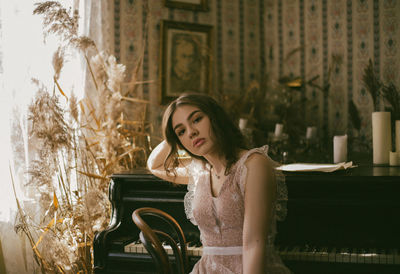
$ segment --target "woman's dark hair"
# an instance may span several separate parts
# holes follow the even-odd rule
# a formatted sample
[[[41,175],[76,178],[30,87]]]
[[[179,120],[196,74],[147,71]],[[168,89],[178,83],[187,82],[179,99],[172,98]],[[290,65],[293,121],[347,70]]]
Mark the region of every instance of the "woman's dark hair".
[[[171,150],[164,163],[165,170],[169,173],[174,173],[175,168],[179,165],[178,156],[178,149],[184,149],[184,147],[181,143],[172,126],[172,117],[178,107],[184,105],[190,105],[199,108],[210,120],[213,133],[215,137],[216,147],[219,148],[219,152],[226,157],[227,165],[225,172],[227,174],[234,163],[238,160],[239,152],[242,149],[247,149],[245,139],[241,132],[224,110],[213,98],[207,95],[198,93],[185,93],[170,103],[164,113],[162,124],[164,138],[170,146]],[[188,151],[187,152],[190,156],[205,161],[203,157],[196,156]]]

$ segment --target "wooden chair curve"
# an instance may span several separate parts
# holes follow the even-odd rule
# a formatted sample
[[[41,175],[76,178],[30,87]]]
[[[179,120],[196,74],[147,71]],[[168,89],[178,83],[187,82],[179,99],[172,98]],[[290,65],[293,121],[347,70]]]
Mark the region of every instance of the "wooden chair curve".
[[[187,253],[186,240],[182,230],[177,221],[169,214],[159,209],[148,207],[143,207],[135,210],[132,214],[133,221],[140,230],[139,238],[153,259],[159,272],[163,274],[175,273],[182,274],[189,272],[189,266]],[[165,232],[151,228],[148,223],[143,220],[142,216],[153,216],[167,224],[176,234],[179,243],[177,244],[172,236]],[[173,268],[168,256],[161,242],[164,241],[172,248],[175,259],[176,271],[173,271]]]

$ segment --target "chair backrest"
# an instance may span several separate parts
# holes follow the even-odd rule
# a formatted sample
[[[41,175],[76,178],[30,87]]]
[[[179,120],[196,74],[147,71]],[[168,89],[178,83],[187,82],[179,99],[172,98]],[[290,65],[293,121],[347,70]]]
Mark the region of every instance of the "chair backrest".
[[[169,273],[174,273],[183,274],[189,272],[189,268],[186,243],[185,237],[181,228],[175,219],[164,211],[155,208],[145,207],[136,209],[133,213],[132,216],[133,221],[140,230],[141,231],[139,235],[141,241],[155,262],[156,266],[160,273],[166,274]],[[164,231],[157,230],[152,228],[143,220],[142,216],[153,216],[161,220],[168,225],[176,235],[179,242],[177,244],[173,237]],[[176,270],[174,272],[169,261],[169,258],[162,244],[160,239],[167,242],[167,244],[171,246],[175,259]]]

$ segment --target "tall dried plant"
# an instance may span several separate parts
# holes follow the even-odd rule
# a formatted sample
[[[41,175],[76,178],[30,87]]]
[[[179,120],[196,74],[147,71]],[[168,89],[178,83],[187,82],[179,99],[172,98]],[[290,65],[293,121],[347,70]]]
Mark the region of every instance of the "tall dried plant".
[[[389,83],[388,85],[384,85],[382,88],[382,95],[383,97],[390,105],[392,113],[392,117],[395,121],[400,119],[400,92],[397,88],[393,83]]]
[[[379,111],[379,104],[378,99],[380,95],[380,91],[382,84],[375,72],[373,64],[371,59],[369,59],[369,64],[365,67],[363,76],[362,77],[362,81],[365,87],[371,96],[371,97],[373,101],[374,111]]]
[[[26,185],[34,187],[37,191],[36,196],[40,217],[29,216],[28,209],[23,207],[16,195],[19,213],[19,223],[15,225],[16,230],[23,233],[27,236],[32,247],[34,257],[42,273],[90,273],[92,269],[91,245],[95,233],[105,228],[109,220],[109,205],[107,194],[109,176],[114,173],[145,165],[149,146],[142,140],[149,141],[151,125],[145,121],[145,114],[147,101],[140,98],[125,97],[121,88],[125,78],[125,66],[117,63],[115,56],[98,51],[94,42],[89,37],[77,36],[77,11],[68,10],[56,1],[49,1],[37,4],[34,14],[43,15],[45,32],[58,35],[63,43],[55,53],[53,58],[54,78],[54,86],[58,92],[51,92],[37,79],[33,79],[38,91],[29,107],[30,141],[35,147],[35,155],[30,163]],[[78,49],[83,53],[95,88],[94,96],[79,100],[72,94],[68,97],[58,81],[65,61],[65,53],[68,48]],[[134,120],[127,121],[124,117],[123,101],[135,104]],[[68,106],[62,107],[61,100],[69,102]],[[94,54],[89,55],[89,49],[94,49]]]

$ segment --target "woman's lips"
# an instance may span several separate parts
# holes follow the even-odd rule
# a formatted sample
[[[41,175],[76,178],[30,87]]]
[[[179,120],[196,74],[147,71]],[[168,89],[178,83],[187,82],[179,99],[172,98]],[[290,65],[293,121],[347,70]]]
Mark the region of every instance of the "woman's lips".
[[[193,142],[193,146],[195,147],[198,147],[202,145],[205,141],[205,139],[203,138],[199,138],[201,139],[197,139]]]

